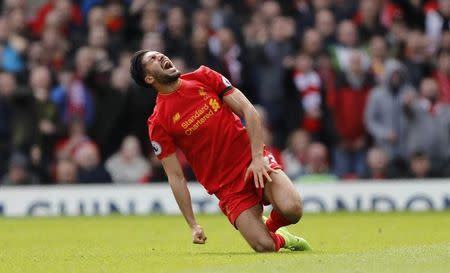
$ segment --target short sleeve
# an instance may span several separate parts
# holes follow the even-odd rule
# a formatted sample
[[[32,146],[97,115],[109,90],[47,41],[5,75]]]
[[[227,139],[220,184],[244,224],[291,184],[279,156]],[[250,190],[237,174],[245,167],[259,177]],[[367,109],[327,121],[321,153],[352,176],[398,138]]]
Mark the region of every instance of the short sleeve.
[[[206,77],[207,83],[212,87],[214,91],[219,97],[221,99],[225,96],[233,92],[234,89],[232,85],[228,79],[219,73],[208,67],[204,66],[201,66],[202,70],[203,70]]]
[[[150,138],[153,150],[158,159],[162,159],[175,152],[176,151],[176,147],[174,143],[172,138],[166,131],[157,121],[149,120],[148,123],[149,136]]]

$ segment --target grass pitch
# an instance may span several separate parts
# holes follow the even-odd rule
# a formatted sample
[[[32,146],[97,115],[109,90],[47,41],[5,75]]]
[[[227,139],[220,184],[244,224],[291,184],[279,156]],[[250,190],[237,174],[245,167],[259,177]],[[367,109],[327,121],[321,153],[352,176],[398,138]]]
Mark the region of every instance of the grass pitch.
[[[351,214],[347,213],[305,215],[301,223],[289,228],[292,232],[303,235],[311,244],[314,250],[310,252],[288,252],[261,254],[254,253],[233,227],[229,224],[224,216],[199,216],[198,220],[204,228],[208,238],[207,245],[193,245],[190,241],[190,232],[181,216],[164,216],[130,217],[119,216],[105,217],[0,219],[0,273],[97,273],[194,272],[198,273],[227,272],[300,272],[317,273],[347,272],[362,273],[368,272],[423,273],[450,272],[450,212],[428,213]]]

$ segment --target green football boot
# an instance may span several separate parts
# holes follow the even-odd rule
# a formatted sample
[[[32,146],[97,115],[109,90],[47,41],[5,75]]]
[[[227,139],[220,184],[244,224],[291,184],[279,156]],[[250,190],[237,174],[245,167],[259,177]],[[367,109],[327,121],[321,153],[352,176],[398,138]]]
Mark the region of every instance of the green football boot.
[[[278,234],[284,238],[285,242],[285,246],[284,244],[283,248],[288,249],[292,251],[307,251],[312,250],[311,246],[309,244],[305,239],[292,234],[288,231],[286,227],[280,227],[276,232],[276,234]],[[262,215],[265,224],[268,218]]]
[[[286,227],[280,227],[275,233],[281,235],[284,239],[286,244],[282,247],[293,251],[307,251],[312,250],[311,246],[309,244],[305,239],[292,234],[288,231]]]

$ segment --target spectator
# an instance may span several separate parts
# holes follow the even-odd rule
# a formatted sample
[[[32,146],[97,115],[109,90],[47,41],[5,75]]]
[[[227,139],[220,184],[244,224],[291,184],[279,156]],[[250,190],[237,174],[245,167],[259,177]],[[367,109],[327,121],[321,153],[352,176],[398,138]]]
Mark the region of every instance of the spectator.
[[[412,84],[416,87],[418,87],[420,83],[420,79],[427,75],[431,73],[431,66],[428,62],[429,56],[426,47],[428,43],[426,36],[422,32],[418,31],[411,31],[407,36],[403,62],[407,70],[407,74]]]
[[[5,160],[9,157],[11,142],[11,136],[12,120],[13,116],[11,101],[15,86],[12,84],[8,85],[8,78],[10,79],[10,83],[12,83],[11,78],[8,73],[0,73],[0,81],[3,85],[0,85],[0,174],[4,174],[3,173],[6,167],[7,160]]]
[[[113,42],[120,42],[121,37],[120,35],[124,28],[125,23],[124,19],[125,11],[124,4],[119,1],[111,1],[106,4],[106,16],[105,21],[108,32],[113,35]]]
[[[189,49],[188,40],[189,31],[186,18],[185,13],[181,7],[176,6],[170,8],[167,13],[166,26],[167,26],[163,33],[164,42],[166,46],[166,51],[165,51],[168,56],[189,56]]]
[[[43,155],[43,153],[41,149],[38,145],[33,145],[30,149],[29,154],[29,158],[30,164],[29,168],[31,172],[37,176],[41,184],[51,184],[52,180],[50,176],[51,167],[49,166],[51,165],[50,158],[45,155]]]
[[[327,0],[324,2],[328,3],[327,8],[333,8],[333,11],[336,16],[337,21],[341,21],[350,18],[354,17],[354,15],[357,11],[358,5],[355,1],[347,0],[341,0],[337,1],[334,3],[331,1]],[[334,4],[331,6],[332,2]],[[321,1],[316,1],[319,2]]]
[[[322,92],[325,97],[326,97],[331,93],[335,92],[337,74],[333,67],[331,56],[326,51],[322,51],[317,58],[316,67],[317,67],[317,71],[323,84]]]
[[[210,13],[211,18],[210,23],[213,29],[219,29],[223,27],[225,23],[226,19],[225,13],[220,4],[219,0],[199,0],[201,7],[208,11],[208,13]]]
[[[106,25],[106,13],[105,8],[99,5],[92,7],[89,11],[87,16],[87,20],[86,24],[88,29],[92,29],[96,27],[105,27]]]
[[[402,142],[405,142],[407,151],[406,156],[410,158],[415,151],[424,151],[423,153],[434,161],[440,162],[450,157],[450,106],[441,104],[438,99],[438,86],[435,80],[431,78],[424,78],[421,83],[420,88],[420,98],[416,99],[413,94],[408,94],[404,99],[405,104],[404,109],[406,134]]]
[[[308,133],[303,130],[299,129],[290,134],[287,147],[282,153],[282,159],[284,170],[289,177],[293,180],[297,179],[299,176],[304,175],[306,171],[305,167],[307,159],[307,154],[308,148],[310,144],[310,137]]]
[[[68,0],[48,0],[45,4],[41,6],[37,12],[37,14],[31,23],[31,30],[34,36],[40,36],[49,20],[51,16],[58,17],[57,21],[60,26],[63,30],[68,31],[72,27],[76,26],[80,26],[82,22],[82,15],[80,10],[77,5],[73,4]]]
[[[450,22],[450,1],[446,0],[438,0],[438,9],[431,9],[426,13],[425,24],[426,29],[426,33],[430,40],[429,47],[430,45],[431,50],[435,51],[439,48],[436,47],[439,43],[442,37],[442,33],[444,30],[448,30],[448,26]]]
[[[388,55],[388,48],[386,42],[383,37],[379,36],[374,36],[369,43],[369,52],[371,60],[371,71],[375,78],[377,83],[379,84],[381,83]]]
[[[436,5],[436,1],[424,1],[420,0],[420,1],[411,0],[409,1],[395,1],[400,7],[404,12],[405,20],[408,26],[412,29],[416,29],[425,30],[425,11],[429,9],[431,5]]]
[[[101,163],[100,154],[95,144],[87,142],[89,143],[83,143],[78,149],[74,155],[74,159],[77,164],[79,168],[78,177],[79,183],[89,184],[96,183],[110,183],[112,180],[110,174],[106,170]]]
[[[255,12],[250,17],[248,22],[243,27],[244,42],[246,47],[250,49],[251,48],[257,47],[264,43],[268,39],[268,34],[263,16],[259,13]]]
[[[57,161],[56,168],[56,176],[55,180],[57,184],[73,184],[77,183],[77,167],[75,163],[72,160],[68,159],[61,159]]]
[[[430,178],[434,177],[434,175],[432,171],[432,166],[431,162],[429,158],[426,154],[419,151],[411,155],[411,157],[409,161],[409,170],[408,177],[410,178],[419,179]]]
[[[305,31],[301,40],[301,44],[302,52],[312,58],[315,58],[319,56],[319,54],[323,48],[322,42],[323,42],[322,38],[320,34],[317,30],[313,29],[309,29]]]
[[[7,185],[29,185],[38,184],[39,182],[38,178],[29,170],[29,164],[28,160],[26,156],[20,153],[13,153],[9,160],[8,172],[2,179],[0,184]]]
[[[128,123],[129,117],[130,79],[129,70],[119,67],[110,72],[91,72],[98,75],[93,75],[94,79],[91,89],[95,89],[94,99],[96,103],[93,125],[88,132],[88,133],[99,146],[102,153],[102,158],[106,158],[112,155],[119,147],[129,128]]]
[[[298,93],[300,103],[299,103],[303,113],[303,116],[300,127],[304,129],[311,134],[318,134],[323,127],[321,119],[322,115],[321,107],[322,99],[320,91],[321,87],[321,80],[317,72],[313,70],[313,64],[310,56],[304,54],[300,54],[295,57],[294,69],[292,73],[293,82]]]
[[[314,142],[309,145],[307,152],[307,156],[305,168],[305,174],[299,178],[294,181],[299,183],[310,182],[332,182],[336,180],[336,178],[330,171],[329,167],[328,152],[326,146],[318,142]]]
[[[90,138],[86,135],[86,129],[82,120],[78,119],[74,119],[69,123],[68,130],[68,137],[59,141],[58,142],[55,147],[55,154],[57,159],[73,159],[73,155],[77,154],[78,149],[82,146],[82,144],[91,142]]]
[[[385,27],[381,24],[380,15],[380,11],[381,3],[380,1],[366,0],[361,0],[359,3],[359,9],[356,14],[355,18],[354,18],[358,27],[358,33],[362,43],[365,43],[369,41],[372,36],[378,35],[382,36],[385,35],[386,31]]]
[[[132,54],[130,51],[126,50],[122,51],[119,57],[118,64],[119,67],[123,69],[129,69],[129,65],[131,60]]]
[[[273,134],[271,130],[268,126],[267,117],[267,111],[263,107],[259,105],[255,105],[255,109],[256,109],[262,122],[263,130],[263,143],[265,144],[265,148],[272,154],[277,162],[283,167],[283,161],[281,156],[281,152],[278,148],[273,145]]]
[[[401,140],[404,140],[405,128],[405,122],[402,115],[403,103],[402,104],[403,97],[407,92],[413,90],[406,80],[405,67],[398,61],[392,59],[386,63],[385,71],[383,79],[383,83],[375,87],[372,91],[368,99],[365,111],[365,125],[368,131],[373,138],[377,146],[385,150],[389,160],[405,157],[405,143]]]
[[[218,69],[218,63],[215,56],[212,53],[209,47],[209,35],[208,31],[205,27],[199,26],[195,28],[194,27],[190,42],[190,49],[192,56],[189,58],[187,60],[189,68],[195,69],[202,65],[206,65],[214,69]]]
[[[27,53],[27,68],[30,72],[33,68],[40,66],[47,66],[49,61],[48,56],[44,53],[45,51],[42,43],[40,42],[32,42],[29,47]]]
[[[258,10],[261,15],[263,20],[267,23],[271,22],[272,19],[283,14],[282,13],[281,7],[278,1],[270,0],[268,1],[264,1],[260,7],[260,9]]]
[[[31,71],[30,82],[30,86],[34,95],[36,112],[33,116],[36,117],[37,129],[38,129],[36,143],[42,152],[45,159],[43,160],[49,160],[53,151],[53,146],[57,136],[61,131],[59,127],[60,124],[57,106],[50,101],[49,96],[49,92],[51,85],[51,78],[50,71],[45,67],[41,66],[35,68]]]
[[[10,133],[12,150],[19,150],[24,153],[28,152],[31,146],[35,142],[37,130],[35,117],[36,111],[34,97],[28,88],[19,88],[15,77],[9,73],[2,73],[1,77],[2,81],[1,88],[6,94],[11,94],[10,107],[11,105],[11,122]]]
[[[450,50],[444,50],[439,51],[437,55],[437,68],[433,75],[434,78],[437,82],[439,86],[439,101],[444,104],[450,105]]]
[[[233,32],[229,29],[224,28],[217,31],[216,37],[217,41],[216,55],[220,65],[220,69],[225,77],[235,86],[239,88],[242,87],[243,81],[243,74],[242,76],[243,68],[242,51],[235,38]]]
[[[4,2],[4,8],[7,9],[15,9],[17,8],[22,9],[26,9],[27,5],[27,1],[25,0],[7,0],[2,2]]]
[[[337,44],[330,46],[330,52],[333,58],[335,69],[339,71],[347,70],[349,66],[349,58],[350,53],[356,50],[360,51],[362,60],[363,67],[366,68],[369,66],[369,58],[365,51],[360,47],[360,43],[358,34],[356,26],[351,20],[346,20],[341,22],[338,26],[337,31]]]
[[[9,27],[11,32],[26,38],[27,34],[27,24],[25,10],[24,8],[11,8],[11,9],[7,14],[7,18],[9,23]]]
[[[88,41],[87,45],[93,52],[95,63],[97,65],[97,69],[106,70],[110,70],[112,66],[112,59],[118,57],[118,53],[117,50],[112,50],[120,47],[117,43],[118,35],[117,33],[109,33],[107,27],[103,25],[97,25],[89,28],[88,33]]]
[[[335,174],[340,177],[351,176],[362,176],[365,170],[365,152],[367,141],[363,118],[366,102],[369,92],[374,85],[374,81],[372,75],[364,69],[362,62],[362,56],[360,52],[356,50],[350,53],[349,68],[338,75],[336,91],[328,92],[327,98],[328,104],[331,111],[337,131],[338,139],[334,152],[334,164]]]
[[[108,45],[110,44],[109,40],[109,36],[106,27],[102,26],[96,26],[90,29],[89,28],[88,39],[88,47],[93,51],[95,62],[110,62],[110,54],[108,49]]]
[[[196,10],[195,10],[192,15],[192,28],[193,30],[198,29],[203,29],[207,31],[208,36],[214,34],[215,30],[213,28],[211,24],[211,11],[205,8],[200,8]]]
[[[321,9],[316,13],[315,18],[315,28],[319,33],[321,35],[322,39],[324,42],[325,46],[329,46],[335,43],[336,42],[335,33],[336,27],[335,18],[333,14],[330,10],[326,9]]]
[[[160,32],[162,30],[163,26],[160,16],[159,9],[157,2],[158,1],[151,1],[145,5],[140,21],[140,28],[143,34]],[[140,2],[138,1],[133,1],[136,2]]]
[[[395,178],[394,173],[389,166],[387,156],[384,150],[380,148],[376,147],[372,147],[367,154],[367,169],[365,173],[362,177],[366,179],[384,179]]]
[[[66,104],[67,91],[74,77],[74,72],[67,67],[63,67],[61,70],[56,73],[56,77],[57,81],[56,85],[51,89],[49,96],[51,101],[57,106],[58,110],[59,119],[61,122],[68,123],[65,119],[67,105]]]
[[[404,45],[406,42],[409,30],[403,17],[398,15],[394,17],[388,33],[387,33],[385,38],[388,43],[389,47],[389,55],[395,58],[400,58],[403,54]]]
[[[124,29],[122,37],[121,44],[123,44],[123,41],[127,41],[127,49],[137,48],[143,35],[150,32],[157,32],[161,30],[162,26],[160,10],[161,10],[158,3],[160,1],[151,1],[138,0],[134,1],[131,1],[125,11],[125,22]]]
[[[269,123],[275,132],[283,121],[283,112],[284,90],[280,80],[283,72],[283,67],[282,60],[293,52],[293,47],[290,40],[294,32],[294,23],[285,17],[275,17],[270,21],[269,36],[267,42],[263,43],[259,49],[261,54],[257,64],[259,67],[259,76],[257,89],[259,90],[259,98],[262,105],[266,108],[271,109],[268,116]]]
[[[144,182],[147,177],[151,175],[151,167],[148,161],[143,157],[139,147],[139,143],[137,138],[133,136],[127,136],[123,141],[120,150],[115,154],[108,159],[105,164],[107,170],[111,175],[113,182],[123,184],[135,184],[140,182]]]
[[[289,7],[288,14],[294,18],[295,20],[297,33],[299,37],[303,36],[306,30],[312,28],[314,24],[314,11],[310,1],[296,1],[290,6]]]
[[[127,135],[136,136],[146,158],[151,162],[152,172],[145,180],[167,181],[162,167],[151,151],[145,124],[155,105],[156,93],[139,87],[129,81],[130,53],[142,48],[157,50],[169,56],[182,72],[189,72],[204,64],[222,73],[254,103],[262,105],[267,111],[267,127],[264,133],[266,145],[275,151],[286,147],[282,157],[287,170],[294,178],[306,173],[307,158],[306,153],[310,138],[325,145],[331,157],[327,168],[342,177],[346,173],[361,176],[366,151],[372,148],[371,138],[364,138],[366,132],[361,125],[360,113],[364,110],[364,124],[376,147],[375,158],[381,158],[379,148],[386,152],[387,169],[371,166],[363,177],[393,177],[408,176],[410,158],[419,150],[431,161],[431,175],[450,176],[450,139],[447,121],[450,101],[450,0],[423,1],[413,0],[378,1],[362,0],[231,1],[199,0],[193,6],[184,1],[166,1],[148,0],[116,1],[90,0],[86,1],[56,0],[37,1],[9,0],[1,3],[0,31],[0,178],[6,173],[11,152],[17,150],[27,157],[28,169],[43,183],[51,182],[48,176],[61,159],[71,160],[85,144],[97,145],[98,158],[106,159],[116,152]],[[180,158],[189,179],[195,179],[181,153]],[[372,76],[376,85],[364,105]],[[301,131],[301,137],[290,137],[289,133]],[[302,139],[296,145],[291,138]],[[306,80],[316,77],[314,84]],[[421,90],[417,96],[412,88]]]
[[[41,40],[42,46],[44,51],[47,56],[45,58],[47,63],[46,64],[55,70],[59,70],[63,66],[65,58],[68,52],[69,48],[69,44],[62,34],[62,32],[56,27],[49,26],[44,29]]]
[[[75,118],[79,118],[85,122],[85,126],[88,127],[92,124],[94,116],[94,104],[92,96],[86,85],[85,80],[95,63],[95,54],[93,50],[87,47],[79,48],[75,57],[76,70],[65,91],[65,95],[64,102],[65,100],[64,119],[65,123]]]
[[[144,35],[141,42],[141,48],[150,48],[153,50],[164,53],[166,50],[165,42],[162,39],[162,37],[160,33],[156,32],[149,32]]]
[[[447,31],[447,30],[442,33],[442,37],[440,43],[439,42],[438,52],[442,50],[449,50],[450,48],[450,31]]]
[[[8,19],[4,16],[0,18],[0,41],[2,44],[2,49],[0,52],[0,68],[8,72],[17,73],[21,72],[25,69],[25,65],[23,55],[26,50],[28,45],[28,41],[21,36],[13,32],[9,28]]]

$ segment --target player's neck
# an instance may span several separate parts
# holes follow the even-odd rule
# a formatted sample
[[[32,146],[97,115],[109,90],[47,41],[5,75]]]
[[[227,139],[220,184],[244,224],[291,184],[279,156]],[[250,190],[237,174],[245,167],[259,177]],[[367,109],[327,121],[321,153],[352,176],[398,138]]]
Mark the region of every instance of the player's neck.
[[[178,89],[181,84],[181,80],[179,77],[177,80],[172,83],[164,85],[162,85],[156,88],[157,89],[159,94],[164,95],[170,94],[174,92]]]

